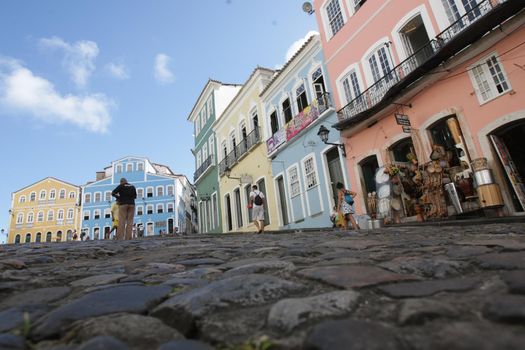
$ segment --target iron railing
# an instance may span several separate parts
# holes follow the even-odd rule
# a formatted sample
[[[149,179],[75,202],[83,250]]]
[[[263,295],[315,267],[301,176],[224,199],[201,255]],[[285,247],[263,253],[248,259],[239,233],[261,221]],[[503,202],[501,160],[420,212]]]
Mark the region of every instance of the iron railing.
[[[203,162],[195,172],[194,175],[194,181],[196,181],[210,166],[214,164],[214,155],[212,154]]]
[[[261,140],[259,128],[254,128],[246,137],[242,139],[240,143],[234,147],[234,148],[219,164],[219,175],[223,176],[227,168],[231,169],[239,160],[241,158],[253,148],[253,147],[261,142]]]
[[[277,131],[266,141],[268,154],[272,154],[278,147],[284,143],[291,141],[298,134],[305,129],[323,114],[324,112],[333,107],[333,105],[330,93],[326,92],[317,98],[308,106]]]
[[[357,115],[370,109],[382,101],[390,89],[404,79],[417,68],[434,56],[438,52],[449,42],[473,23],[488,13],[500,4],[509,0],[484,0],[476,6],[471,8],[467,13],[423,46],[387,73],[381,78],[342,108],[337,112],[339,121],[347,120]]]

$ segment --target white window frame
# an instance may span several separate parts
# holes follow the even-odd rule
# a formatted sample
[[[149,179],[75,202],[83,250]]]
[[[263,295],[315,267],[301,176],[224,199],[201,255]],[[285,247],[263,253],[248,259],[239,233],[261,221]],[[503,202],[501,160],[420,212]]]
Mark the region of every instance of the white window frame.
[[[27,213],[26,222],[30,224],[34,222],[34,214],[33,212],[29,212]]]
[[[58,210],[57,217],[57,221],[63,221],[64,219],[64,211],[65,210],[62,209]]]
[[[164,212],[164,204],[160,203],[156,205],[156,213],[159,214],[163,214]],[[159,209],[162,209],[162,212],[159,212]]]
[[[84,203],[91,203],[91,193],[85,193],[84,196]]]
[[[319,178],[317,168],[316,159],[314,154],[311,154],[303,159],[301,163],[302,163],[302,171],[303,173],[305,190],[307,191],[313,189],[315,189],[318,185],[319,187]],[[306,166],[308,161],[311,161],[311,170],[309,173]],[[309,183],[313,178],[313,183],[314,184],[309,187]]]
[[[39,194],[39,200],[46,200],[46,196],[47,194],[46,190],[41,190]]]
[[[137,198],[140,199],[144,198],[144,189],[142,188],[137,188]]]
[[[361,62],[363,69],[364,67],[365,79],[368,87],[372,86],[375,82],[371,67],[369,61],[370,57],[374,55],[376,56],[376,61],[378,64],[378,68],[381,69],[380,73],[383,73],[378,53],[379,50],[384,47],[386,51],[386,57],[389,63],[390,69],[395,68],[395,62],[392,62],[393,58],[392,49],[393,44],[389,44],[389,37],[383,37],[371,46],[362,57]],[[385,74],[380,74],[380,80],[384,75]]]
[[[73,199],[77,196],[76,195],[74,191],[70,191],[69,194],[69,198],[71,199]]]
[[[174,185],[167,185],[166,188],[166,192],[167,196],[174,196],[175,191],[174,190]]]
[[[138,205],[136,208],[136,215],[139,216],[144,215],[144,207],[142,205]]]
[[[35,201],[36,199],[36,192],[34,191],[32,192],[31,192],[29,197],[29,201]]]
[[[59,199],[65,199],[66,197],[66,189],[62,189],[64,188],[60,189],[59,194]]]
[[[512,90],[511,84],[503,65],[496,52],[492,52],[490,55],[486,56],[472,65],[467,69],[479,103],[481,105],[485,104],[501,96],[506,94]],[[504,81],[500,82],[500,84],[506,84],[508,88],[499,93],[494,77],[488,64],[489,60],[491,62],[495,62],[500,71],[501,76],[496,77],[499,79],[504,78]],[[483,95],[482,86],[479,84],[484,84],[485,92],[489,94],[486,98]],[[479,79],[485,79],[482,81]]]
[[[26,196],[22,195],[21,197],[20,195],[19,202],[20,203],[25,203],[26,201]]]
[[[37,214],[37,222],[44,222],[44,213],[43,211],[39,211]]]
[[[56,198],[56,189],[51,189],[49,195],[49,199],[51,200],[55,200]]]
[[[93,219],[96,220],[100,219],[101,217],[101,210],[99,209],[95,209],[93,212]],[[98,218],[95,217],[98,215]]]
[[[153,215],[155,213],[154,210],[154,206],[152,204],[148,204],[147,206],[146,204],[146,214],[149,215]],[[150,212],[151,210],[151,214]]]
[[[54,219],[54,212],[53,210],[49,210],[47,214],[47,221],[53,221]]]
[[[111,191],[105,191],[104,194],[104,201],[110,202],[112,198]]]
[[[67,219],[69,220],[73,220],[74,218],[74,209],[70,209],[72,208],[68,209],[67,214]]]
[[[127,163],[126,166],[126,172],[132,172],[133,170],[133,163]]]
[[[24,213],[19,213],[17,214],[16,223],[18,225],[20,225],[24,223]]]
[[[327,0],[321,8],[321,13],[322,21],[325,33],[326,39],[328,42],[332,38],[344,27],[348,20],[346,12],[341,0]],[[328,14],[328,5],[333,1],[337,1],[341,12],[343,23],[336,33],[334,33],[332,28]]]
[[[166,212],[169,213],[173,213],[174,211],[174,204],[172,203],[167,203],[167,205]],[[171,208],[171,212],[170,210]]]
[[[195,136],[198,136],[200,132],[200,116],[197,116],[197,117],[195,121]]]
[[[143,162],[139,162],[138,164],[137,162],[137,171],[144,171],[144,164]]]
[[[352,100],[348,100],[346,94],[344,85],[344,81],[351,76],[352,72],[356,74],[358,86],[361,94],[365,91],[366,87],[363,81],[359,67],[359,63],[355,63],[348,66],[340,75],[337,80],[337,85],[338,93],[340,97],[340,101],[343,101],[342,105],[345,106],[350,102],[358,96],[353,96],[355,93],[351,81],[349,81],[351,90],[352,96]]]
[[[290,194],[290,198],[298,197],[301,193],[299,176],[299,172],[297,164],[295,164],[291,166],[287,169],[288,188]],[[295,171],[295,179],[293,178],[294,174],[292,174],[292,171]]]
[[[218,193],[214,192],[211,197],[211,211],[212,209],[211,217],[211,221],[212,230],[215,229],[218,224],[218,217],[217,198],[217,194]]]
[[[117,164],[115,168],[115,173],[122,173],[123,171],[123,165],[121,164]]]
[[[91,219],[91,214],[89,210],[84,210],[83,215],[83,220],[85,220],[86,221]],[[87,216],[87,220],[86,218]]]
[[[196,168],[199,169],[202,163],[201,156],[201,154],[200,149],[197,153],[197,155],[196,160],[197,164]]]
[[[148,186],[147,188],[146,186],[146,198],[153,198],[155,194],[154,188],[152,186]],[[148,196],[149,193],[153,194],[150,196]]]
[[[94,201],[94,203],[101,202],[102,200],[102,192],[98,191],[94,193],[93,203]]]
[[[156,195],[157,197],[161,197],[165,196],[164,186],[157,186],[156,189]]]
[[[209,138],[208,142],[209,146],[209,154],[212,158],[211,160],[211,164],[214,164],[215,156],[214,158],[215,150],[215,143],[213,135]]]

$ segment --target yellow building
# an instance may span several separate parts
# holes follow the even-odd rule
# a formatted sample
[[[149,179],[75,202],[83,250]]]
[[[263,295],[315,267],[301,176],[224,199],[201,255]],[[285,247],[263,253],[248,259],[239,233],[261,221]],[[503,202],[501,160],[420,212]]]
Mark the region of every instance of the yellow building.
[[[221,198],[220,202],[222,214],[223,232],[253,232],[257,230],[251,219],[251,212],[248,208],[249,195],[252,185],[256,184],[266,197],[265,220],[266,230],[276,230],[279,226],[277,216],[277,203],[273,197],[274,192],[275,194],[270,162],[267,157],[266,145],[262,139],[262,132],[265,121],[262,112],[259,95],[271,79],[275,72],[269,69],[258,67],[253,72],[236,96],[227,107],[220,119],[215,122],[213,126],[217,141],[219,168],[219,182]]]
[[[51,177],[48,177],[42,180],[21,189],[13,193],[10,214],[10,221],[8,243],[53,242],[73,240],[79,229],[80,216],[79,195],[79,187]]]

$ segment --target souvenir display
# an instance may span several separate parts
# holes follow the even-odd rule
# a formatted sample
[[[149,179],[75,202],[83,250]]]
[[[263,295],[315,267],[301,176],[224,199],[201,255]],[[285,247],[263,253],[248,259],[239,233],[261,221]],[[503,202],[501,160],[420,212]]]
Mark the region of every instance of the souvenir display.
[[[389,173],[385,173],[385,169],[386,168],[382,167],[378,169],[375,176],[375,180],[377,184],[382,184],[388,182],[390,178],[388,174]]]
[[[387,182],[379,187],[379,189],[377,193],[378,198],[383,199],[381,198],[386,198],[390,197],[391,189],[390,191],[390,186]]]

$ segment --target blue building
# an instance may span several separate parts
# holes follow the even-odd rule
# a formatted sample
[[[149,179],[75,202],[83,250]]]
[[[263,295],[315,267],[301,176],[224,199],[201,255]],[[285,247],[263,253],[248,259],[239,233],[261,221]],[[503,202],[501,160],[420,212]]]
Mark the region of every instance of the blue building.
[[[151,162],[146,158],[140,157],[126,157],[113,162],[101,172],[97,172],[96,181],[88,183],[82,187],[82,217],[81,230],[89,235],[90,239],[103,239],[107,238],[112,225],[111,212],[111,206],[115,200],[111,195],[112,190],[117,187],[121,178],[125,178],[137,188],[137,198],[135,202],[135,234],[139,236],[147,236],[158,235],[162,233],[189,233],[196,232],[196,209],[193,203],[195,197],[194,189],[185,176],[175,174],[169,167]]]
[[[324,59],[319,36],[314,34],[285,65],[266,87],[261,94],[266,121],[265,135],[268,157],[271,162],[276,202],[268,204],[278,207],[278,220],[281,228],[328,227],[332,225],[329,218],[336,201],[336,184],[340,182],[349,187],[345,154],[343,146],[324,144],[318,134],[321,126],[329,127],[337,122],[337,115],[332,102],[327,71],[324,64]],[[338,143],[338,136],[332,135],[327,142]]]

